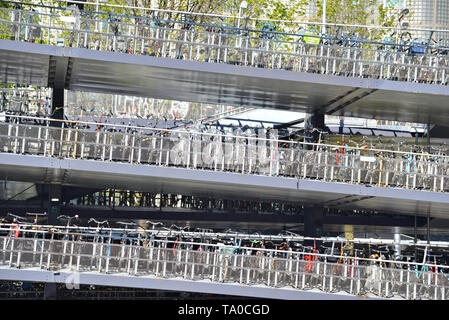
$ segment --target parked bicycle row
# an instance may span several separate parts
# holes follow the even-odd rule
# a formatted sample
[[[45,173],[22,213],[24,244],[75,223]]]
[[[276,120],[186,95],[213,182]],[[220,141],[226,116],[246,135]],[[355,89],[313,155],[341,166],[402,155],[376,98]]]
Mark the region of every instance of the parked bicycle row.
[[[261,129],[257,132],[239,130],[232,134],[158,129],[150,128],[127,127],[127,132],[110,132],[106,129],[117,125],[97,124],[97,131],[86,131],[79,127],[65,127],[62,120],[60,128],[48,126],[28,125],[13,123],[0,123],[0,150],[4,152],[76,159],[88,159],[129,163],[145,165],[173,166],[196,169],[310,179],[412,189],[417,189],[446,192],[449,188],[449,157],[442,153],[432,154],[357,147],[350,147],[346,144],[338,145],[292,141],[278,139],[276,130]]]
[[[190,232],[177,226],[166,228],[148,220],[148,229],[135,227],[131,222],[120,222],[125,227],[121,229],[107,227],[107,221],[90,220],[95,227],[64,226],[47,226],[20,223],[0,224],[1,263],[10,267],[39,267],[53,271],[68,270],[77,272],[124,273],[135,276],[151,275],[164,278],[180,277],[190,280],[207,280],[217,282],[233,282],[245,285],[261,285],[302,289],[318,289],[329,292],[345,291],[351,294],[373,294],[385,297],[412,299],[447,299],[447,289],[449,285],[447,258],[448,243],[433,243],[429,245],[414,245],[410,242],[381,244],[373,239],[361,239],[349,240],[334,238],[306,238],[291,233],[271,236],[247,235],[234,233]]]
[[[13,88],[5,87],[0,89],[0,112],[5,114],[29,115],[33,114],[51,116],[51,93],[49,88],[37,88],[16,86]]]
[[[208,198],[174,194],[142,192],[137,192],[126,190],[108,189],[84,195],[76,199],[70,201],[70,205],[87,206],[127,207],[164,208],[174,208],[194,210],[215,211],[240,211],[257,213],[262,212],[281,214],[297,214],[301,212],[302,208],[295,203],[291,203],[266,201],[252,201]]]
[[[306,38],[305,42],[310,43],[327,42],[325,43],[345,42],[351,46],[365,45],[365,47],[383,45],[400,50],[412,49],[412,53],[423,53],[419,50],[439,49],[442,54],[447,54],[447,34],[449,30],[438,30],[410,28],[405,18],[410,13],[407,8],[398,15],[398,27],[352,25],[329,23],[319,23],[299,21],[264,20],[260,18],[244,17],[233,17],[220,14],[208,14],[146,8],[140,8],[124,6],[110,6],[106,3],[100,3],[96,11],[75,4],[65,7],[60,3],[58,7],[41,4],[26,3],[17,1],[4,1],[10,3],[9,7],[15,11],[23,11],[21,16],[17,13],[12,20],[22,20],[28,22],[40,22],[39,15],[53,15],[62,17],[63,21],[79,27],[83,24],[90,29],[98,30],[100,24],[104,25],[110,22],[112,31],[126,31],[120,29],[120,22],[136,24],[144,27],[167,26],[171,28],[189,29],[205,27],[209,31],[226,34],[246,35],[250,32],[260,32],[260,38],[283,39],[299,34]],[[99,23],[91,24],[87,21],[97,19]],[[420,40],[422,43],[412,42],[408,45],[403,43],[412,41]],[[432,48],[436,43],[442,44],[436,48]]]
[[[26,125],[51,126],[62,126],[73,129],[95,132],[101,131],[115,133],[143,134],[149,136],[157,134],[182,133],[200,133],[226,136],[244,132],[251,128],[244,136],[259,137],[258,130],[264,127],[219,126],[209,123],[187,122],[177,122],[170,120],[152,120],[120,119],[109,117],[84,117],[70,116],[63,120],[56,119],[43,115],[16,114],[8,112],[3,115],[2,122]],[[331,133],[324,129],[312,128],[297,128],[296,134],[283,134],[279,141],[285,143],[299,141],[308,142],[312,141],[312,136],[316,136],[317,144],[330,145],[340,148],[340,152],[352,149],[398,151],[408,153],[423,153],[444,156],[449,154],[449,144],[441,141],[439,144],[425,145],[414,144],[415,140],[398,137],[394,138],[378,136],[354,135]],[[271,134],[281,136],[282,129],[267,128],[267,137]],[[243,132],[234,132],[240,128]],[[420,124],[407,124],[411,126]]]
[[[231,27],[193,23],[185,21],[162,21],[130,16],[121,20],[109,13],[100,13],[82,18],[78,12],[73,25],[69,27],[54,14],[62,8],[54,8],[55,13],[49,14],[34,12],[32,16],[41,21],[38,25],[26,19],[27,13],[21,10],[3,9],[4,18],[0,22],[1,34],[3,38],[27,41],[36,41],[56,45],[158,56],[201,61],[234,64],[248,66],[358,77],[377,78],[402,81],[433,83],[446,85],[448,78],[449,59],[446,48],[421,43],[407,42],[405,35],[401,34],[400,41],[391,42],[393,35],[383,42],[360,40],[350,35],[340,36],[338,30],[336,35],[326,37],[303,31],[296,33],[283,33],[274,31],[274,27],[262,27],[262,30],[247,29],[243,32],[222,32],[222,30],[232,30]],[[103,21],[96,19],[102,14],[108,18]]]

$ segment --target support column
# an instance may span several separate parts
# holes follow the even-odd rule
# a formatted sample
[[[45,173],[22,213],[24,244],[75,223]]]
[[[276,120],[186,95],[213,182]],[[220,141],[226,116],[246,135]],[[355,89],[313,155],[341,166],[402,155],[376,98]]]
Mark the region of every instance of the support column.
[[[323,233],[323,225],[324,215],[323,208],[320,207],[306,206],[303,208],[304,216],[304,236],[309,237],[321,237]],[[312,244],[313,246],[313,241]]]
[[[44,300],[55,300],[57,295],[56,284],[57,283],[45,283],[44,288]]]
[[[49,186],[49,201],[48,224],[53,225],[57,224],[58,222],[57,218],[60,214],[61,206],[61,195],[62,197],[61,189],[61,185],[56,184],[52,184],[50,185]]]
[[[305,116],[304,123],[304,130],[306,138],[306,142],[317,143],[319,138],[319,132],[317,131],[313,131],[314,128],[319,129],[317,130],[323,131],[325,128],[325,114],[316,112],[315,113],[309,114]]]
[[[51,118],[61,120],[65,119],[64,118],[64,88],[53,88],[52,93],[52,114]],[[62,122],[51,122],[50,125],[56,127],[60,127],[62,126]]]
[[[344,133],[344,118],[345,117],[341,116],[339,118],[339,135],[343,135]]]

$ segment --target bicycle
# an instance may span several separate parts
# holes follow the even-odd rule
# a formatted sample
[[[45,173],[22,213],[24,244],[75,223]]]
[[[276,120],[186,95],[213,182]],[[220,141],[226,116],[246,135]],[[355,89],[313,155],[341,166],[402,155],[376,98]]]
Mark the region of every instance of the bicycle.
[[[88,224],[92,222],[96,224],[95,235],[92,240],[92,244],[93,248],[92,249],[91,266],[94,266],[95,259],[97,259],[97,255],[98,257],[98,266],[97,268],[99,272],[101,269],[101,263],[103,255],[103,245],[105,242],[104,236],[102,234],[102,227],[105,223],[109,228],[109,222],[106,220],[102,221],[98,221],[93,218],[88,219]],[[106,254],[108,258],[110,255],[110,247],[108,244],[108,249]],[[97,254],[97,249],[98,245],[100,248],[100,250]],[[109,237],[110,241],[111,237]]]
[[[45,234],[44,232],[39,225],[38,227],[38,217],[43,217],[47,216],[46,212],[44,213],[27,213],[27,215],[34,216],[33,225],[31,229],[35,231],[34,233],[33,231],[33,243],[34,241],[33,250],[33,257],[32,264],[33,266],[36,262],[36,253],[38,249],[38,245],[42,253],[44,250],[45,242],[44,244]],[[37,232],[38,230],[42,231],[43,232]],[[40,238],[43,240],[38,240]]]
[[[59,220],[67,220],[66,229],[64,234],[61,240],[65,241],[64,242],[63,247],[63,251],[62,262],[63,262],[65,258],[65,254],[67,249],[68,241],[74,241],[75,239],[76,238],[72,235],[70,238],[69,232],[70,228],[69,229],[71,221],[74,220],[78,220],[79,218],[79,216],[78,215],[70,216],[65,215],[61,215],[56,218]]]
[[[121,252],[118,263],[118,268],[121,269],[121,266],[122,262],[126,262],[125,254],[128,253],[128,264],[127,269],[129,272],[130,268],[131,260],[132,248],[134,240],[133,238],[129,237],[129,231],[131,231],[127,228],[130,226],[136,226],[138,225],[134,222],[128,222],[118,221],[117,224],[125,226],[125,228],[122,233],[120,238],[120,242]]]
[[[71,221],[75,219],[75,220],[80,218],[79,217],[77,214],[73,216],[61,215],[57,217],[58,220],[62,219],[67,220],[67,224],[66,226],[68,231],[68,227],[70,226]]]

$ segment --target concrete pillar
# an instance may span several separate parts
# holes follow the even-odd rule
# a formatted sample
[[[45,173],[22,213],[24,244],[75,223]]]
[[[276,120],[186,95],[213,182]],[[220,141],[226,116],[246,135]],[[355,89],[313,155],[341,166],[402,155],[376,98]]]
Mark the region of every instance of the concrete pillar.
[[[314,128],[318,129],[322,132],[325,128],[325,115],[321,113],[315,113],[307,114],[305,117],[304,124],[306,139],[307,142],[316,143],[318,142],[319,136],[319,132],[317,131],[313,131]]]
[[[345,117],[341,116],[339,118],[339,135],[343,135],[344,131],[343,128],[344,130],[344,118]]]
[[[48,202],[49,200],[48,224],[53,225],[57,224],[58,222],[57,218],[60,214],[62,192],[61,191],[61,185],[56,184],[52,184],[50,185],[49,186],[49,197]]]
[[[64,118],[64,88],[54,88],[52,91],[52,114],[51,118],[61,120],[65,119]],[[51,122],[50,125],[52,126],[59,127],[63,126],[61,122]]]
[[[45,283],[44,288],[44,300],[55,300],[57,295],[56,284],[57,283]]]
[[[309,237],[321,237],[323,233],[323,223],[324,215],[323,208],[310,206],[305,206],[303,210],[304,214],[304,236]]]

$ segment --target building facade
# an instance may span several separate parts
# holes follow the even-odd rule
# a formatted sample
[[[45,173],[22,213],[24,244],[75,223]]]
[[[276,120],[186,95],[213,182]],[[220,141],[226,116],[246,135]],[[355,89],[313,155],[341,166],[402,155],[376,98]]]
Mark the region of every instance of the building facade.
[[[443,30],[449,30],[449,0],[411,0],[409,4],[409,8],[412,14],[409,20],[411,27],[419,28]],[[449,40],[449,34],[444,32],[438,32],[433,35],[433,39],[437,41],[443,40],[442,41],[447,44]],[[431,34],[423,32],[419,34],[421,38],[428,38]],[[404,7],[407,5],[402,2],[402,6]]]

